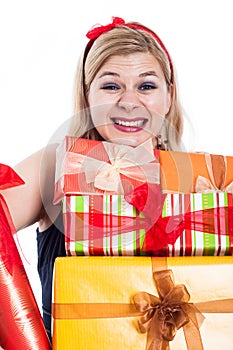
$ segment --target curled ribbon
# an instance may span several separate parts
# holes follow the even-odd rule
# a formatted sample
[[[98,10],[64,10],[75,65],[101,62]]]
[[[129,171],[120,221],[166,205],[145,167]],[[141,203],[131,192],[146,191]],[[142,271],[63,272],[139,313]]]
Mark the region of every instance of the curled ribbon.
[[[143,314],[138,321],[139,328],[142,333],[147,333],[147,341],[146,350],[154,350],[169,349],[169,342],[173,340],[178,330],[183,327],[185,332],[185,327],[187,326],[192,329],[192,337],[186,337],[187,348],[190,349],[190,344],[195,338],[195,350],[201,350],[203,347],[200,334],[199,329],[204,319],[204,317],[194,304],[189,303],[190,295],[185,285],[175,285],[172,271],[168,269],[154,272],[153,276],[157,289],[159,297],[150,294],[145,292],[140,292],[134,295],[133,300],[137,310]]]
[[[222,191],[226,192],[233,193],[233,181],[229,183],[226,187],[225,185],[226,175],[226,171],[224,174],[224,178],[222,182],[219,187],[217,186],[214,178],[214,174],[213,167],[210,154],[205,154],[206,163],[208,172],[210,177],[210,180],[207,178],[200,175],[197,178],[195,186],[195,192],[203,193],[222,192]],[[224,157],[223,156],[225,168],[226,170],[226,158]]]
[[[77,153],[71,152],[66,152],[63,161],[59,161],[62,164],[58,176],[61,180],[64,174],[73,174],[77,173],[81,174],[85,174],[85,179],[87,184],[93,184],[93,193],[96,189],[109,194],[124,194],[124,190],[121,178],[121,174],[129,178],[140,182],[159,183],[160,179],[160,166],[158,161],[156,160],[151,139],[136,147],[124,146],[108,142],[102,142],[109,159],[105,161]],[[86,192],[80,188],[80,193]]]

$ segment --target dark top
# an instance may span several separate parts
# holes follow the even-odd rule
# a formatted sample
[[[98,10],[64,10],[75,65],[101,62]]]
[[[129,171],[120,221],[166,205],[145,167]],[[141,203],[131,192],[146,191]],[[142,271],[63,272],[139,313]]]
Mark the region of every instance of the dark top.
[[[51,317],[52,295],[53,271],[55,258],[61,256],[66,256],[65,245],[63,230],[62,216],[60,215],[54,224],[53,224],[46,230],[40,233],[37,227],[37,239],[38,261],[38,271],[42,287],[42,305],[43,319],[47,333],[51,341]]]

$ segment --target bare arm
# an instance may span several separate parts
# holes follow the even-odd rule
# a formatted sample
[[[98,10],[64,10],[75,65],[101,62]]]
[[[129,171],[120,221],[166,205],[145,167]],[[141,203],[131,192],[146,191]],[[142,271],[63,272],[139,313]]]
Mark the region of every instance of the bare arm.
[[[55,157],[55,144],[39,151],[30,156],[15,166],[14,168],[18,175],[24,180],[25,184],[20,186],[5,190],[1,192],[5,199],[9,208],[16,230],[18,231],[37,222],[39,222],[41,230],[46,229],[56,217],[60,209],[52,204],[54,187]]]

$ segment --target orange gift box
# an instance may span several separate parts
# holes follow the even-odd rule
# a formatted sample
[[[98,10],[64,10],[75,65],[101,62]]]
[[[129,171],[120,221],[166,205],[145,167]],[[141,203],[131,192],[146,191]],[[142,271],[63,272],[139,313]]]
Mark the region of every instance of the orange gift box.
[[[225,156],[213,154],[180,152],[166,151],[160,151],[159,158],[161,169],[161,187],[164,192],[180,192],[184,193],[216,191],[224,191],[233,193],[233,156]]]
[[[179,257],[175,258],[125,257],[63,257],[55,260],[53,299],[53,350],[87,349],[92,350],[120,350],[158,350],[162,349],[181,350],[208,350],[231,349],[233,342],[232,326],[233,322],[233,257]]]

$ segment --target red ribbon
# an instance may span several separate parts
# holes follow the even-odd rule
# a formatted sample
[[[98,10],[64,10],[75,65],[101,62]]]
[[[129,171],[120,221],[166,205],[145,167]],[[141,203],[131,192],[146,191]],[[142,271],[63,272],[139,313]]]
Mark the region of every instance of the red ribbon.
[[[128,199],[129,203],[134,206],[150,220],[151,224],[150,229],[147,231],[143,246],[143,250],[150,251],[156,251],[165,247],[169,244],[173,245],[183,232],[186,229],[215,234],[227,235],[233,238],[233,206],[212,208],[193,212],[187,211],[181,214],[165,217],[161,217],[162,209],[166,195],[161,193],[159,185],[151,186],[145,184],[135,189]],[[217,216],[229,219],[228,222],[227,232],[222,230],[221,227],[217,227],[214,225],[213,218]]]
[[[20,265],[22,264],[19,254],[12,254],[15,250],[15,243],[11,236],[15,233],[15,228],[12,221],[10,213],[9,213],[7,205],[2,195],[0,193],[0,256],[6,267],[9,273],[12,274],[12,269],[15,264]],[[5,189],[10,188],[24,184],[24,182],[12,168],[4,164],[0,164],[0,191]]]
[[[102,33],[110,31],[112,29],[118,25],[126,25],[125,21],[121,18],[117,17],[112,17],[112,23],[109,24],[104,26],[105,25],[98,25],[91,29],[86,35],[88,39],[94,40],[98,38]]]

